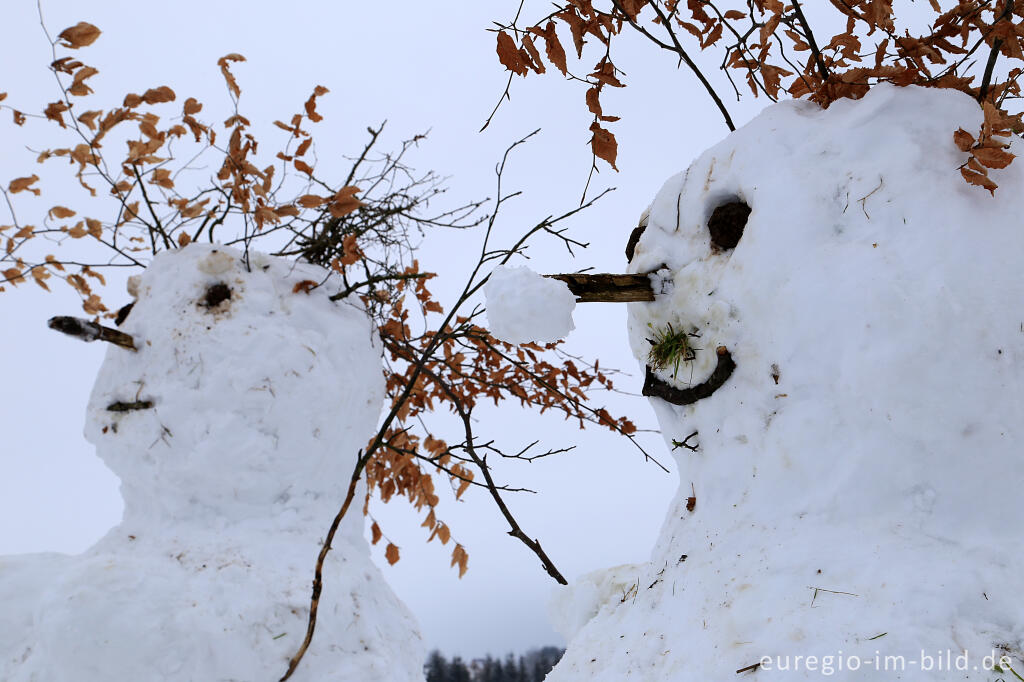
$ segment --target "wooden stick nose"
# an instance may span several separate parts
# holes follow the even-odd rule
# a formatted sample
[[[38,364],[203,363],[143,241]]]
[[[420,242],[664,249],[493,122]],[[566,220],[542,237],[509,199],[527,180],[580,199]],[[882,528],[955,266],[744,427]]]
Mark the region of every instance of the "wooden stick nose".
[[[566,283],[571,291],[577,298],[577,302],[649,302],[655,299],[649,276],[636,274],[586,274],[575,273],[571,274],[553,274],[544,276]]]

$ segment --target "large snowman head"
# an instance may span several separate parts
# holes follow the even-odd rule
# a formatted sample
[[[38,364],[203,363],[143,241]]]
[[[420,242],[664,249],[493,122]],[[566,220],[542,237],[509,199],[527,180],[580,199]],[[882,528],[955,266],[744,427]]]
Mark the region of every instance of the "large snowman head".
[[[322,284],[327,274],[323,269],[252,253],[247,267],[239,251],[219,246],[195,245],[161,254],[128,285],[135,302],[120,329],[134,337],[138,352],[111,347],[100,371],[89,404],[86,434],[108,466],[121,478],[127,518],[145,516],[157,519],[204,517],[240,518],[289,513],[305,519],[320,504],[335,504],[347,485],[357,453],[351,444],[364,442],[372,432],[383,400],[381,366],[366,315],[350,303],[329,301],[327,288],[295,287],[299,282]],[[361,434],[349,433],[357,424]]]
[[[676,446],[683,484],[679,499],[698,497],[697,520],[719,526],[820,513],[847,520],[871,517],[898,504],[902,521],[942,536],[967,534],[994,527],[989,508],[976,502],[996,496],[1009,502],[1024,473],[1021,388],[1024,383],[1024,233],[1018,217],[1024,165],[1019,161],[993,175],[1001,186],[994,195],[966,184],[957,169],[969,158],[952,141],[958,127],[977,132],[982,119],[978,104],[962,93],[880,85],[860,101],[840,100],[825,111],[805,101],[778,104],[704,154],[658,193],[631,262],[632,272],[656,272],[657,302],[630,304],[631,343],[638,358],[647,363],[652,337],[669,326],[692,334],[693,360],[656,373],[661,380],[682,389],[707,381],[716,367],[718,347],[727,347],[737,368],[715,394],[686,407],[654,400],[668,442],[679,443],[698,430],[701,454]],[[717,243],[712,217],[722,206],[737,203],[751,209],[737,242]],[[1024,505],[1013,504],[1013,526],[1024,522]]]

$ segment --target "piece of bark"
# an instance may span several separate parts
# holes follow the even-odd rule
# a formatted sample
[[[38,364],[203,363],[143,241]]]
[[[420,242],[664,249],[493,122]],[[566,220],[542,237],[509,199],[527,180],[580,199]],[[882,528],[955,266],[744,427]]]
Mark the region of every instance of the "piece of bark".
[[[647,226],[646,222],[633,229],[628,239],[625,251],[628,263],[632,261],[635,253],[635,249],[639,241]]]
[[[648,275],[624,274],[588,274],[574,273],[564,274],[545,275],[545,277],[559,280],[567,284],[570,290],[577,298],[577,302],[648,302],[656,300]]]
[[[657,377],[649,366],[646,369],[645,381],[642,390],[642,395],[650,397],[658,397],[677,405],[688,405],[711,396],[730,377],[736,366],[729,352],[725,346],[720,346],[716,349],[717,357],[717,365],[710,377],[702,383],[685,389],[680,389],[670,385]]]
[[[109,404],[106,409],[109,411],[118,412],[125,412],[139,410],[148,409],[153,407],[153,402],[149,400],[143,400],[141,401],[125,402],[119,401]]]

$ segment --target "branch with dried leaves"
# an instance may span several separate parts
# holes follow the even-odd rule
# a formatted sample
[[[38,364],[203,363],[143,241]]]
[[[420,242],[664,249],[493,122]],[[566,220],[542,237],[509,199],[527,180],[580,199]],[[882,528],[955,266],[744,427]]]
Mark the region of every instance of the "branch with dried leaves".
[[[415,508],[428,510],[423,525],[445,545],[451,538],[451,530],[436,514],[438,502],[430,470],[447,475],[458,499],[471,485],[485,487],[509,526],[508,532],[538,557],[544,570],[560,584],[566,581],[537,538],[531,537],[519,524],[503,495],[518,489],[495,481],[488,455],[527,461],[537,458],[526,454],[532,444],[510,455],[489,440],[481,441],[474,430],[473,410],[485,401],[517,400],[526,407],[558,412],[568,419],[600,425],[627,436],[643,451],[632,435],[637,430],[629,420],[613,418],[605,409],[587,406],[587,390],[592,386],[614,388],[611,379],[596,366],[578,368],[571,358],[557,355],[557,344],[512,346],[494,339],[473,321],[484,311],[473,302],[489,278],[485,268],[506,263],[524,249],[531,238],[548,234],[571,250],[580,244],[566,235],[560,224],[592,205],[599,197],[560,215],[540,221],[507,248],[492,248],[491,241],[501,208],[519,193],[505,193],[502,182],[511,152],[536,132],[510,146],[496,170],[497,193],[486,226],[477,260],[459,295],[447,311],[435,301],[427,286],[430,277],[410,277],[397,282],[388,308],[377,308],[377,326],[385,349],[387,394],[391,407],[368,446],[360,453],[345,500],[332,523],[316,563],[307,633],[281,681],[288,679],[299,664],[313,639],[323,582],[323,566],[338,527],[350,509],[360,477],[367,479],[367,500],[375,491],[385,501],[396,495],[405,496]],[[453,445],[440,438],[426,425],[425,418],[442,407],[456,414],[463,425],[460,441]],[[415,334],[411,328],[410,305],[418,307],[423,321],[440,315],[438,324],[426,324]],[[456,541],[451,560],[463,575],[468,565],[468,552]],[[386,554],[389,561],[398,560],[398,548],[389,543]],[[371,532],[374,543],[383,536],[375,522]],[[567,451],[568,447],[548,450],[542,456]]]
[[[557,447],[534,453],[535,444],[507,451],[474,431],[473,412],[477,404],[512,400],[532,409],[611,429],[635,441],[633,423],[586,404],[590,390],[613,388],[610,372],[563,353],[556,344],[511,346],[492,339],[475,321],[483,311],[474,304],[492,266],[520,254],[532,238],[545,235],[572,252],[587,245],[568,234],[564,223],[604,194],[558,216],[540,221],[509,247],[495,249],[490,243],[501,208],[519,193],[506,193],[501,183],[511,152],[533,134],[509,147],[497,169],[497,196],[488,215],[481,215],[482,201],[436,207],[445,188],[436,173],[415,173],[405,158],[424,138],[415,135],[392,153],[378,152],[383,126],[368,129],[368,140],[337,183],[323,179],[317,165],[311,125],[323,120],[315,107],[327,89],[317,85],[299,113],[274,123],[286,136],[272,160],[260,160],[250,122],[240,109],[242,90],[231,70],[245,58],[231,53],[217,61],[230,96],[231,113],[221,128],[199,120],[204,105],[189,97],[182,103],[179,115],[164,123],[160,116],[178,95],[166,85],[126,94],[115,108],[79,110],[93,92],[86,82],[99,71],[57,50],[85,48],[100,37],[99,29],[84,22],[61,32],[51,43],[59,98],[45,108],[38,120],[54,126],[63,143],[37,154],[37,162],[65,158],[86,194],[98,197],[97,183],[110,198],[109,219],[93,218],[96,201],[85,216],[65,194],[35,226],[21,222],[16,212],[19,192],[38,196],[49,190],[34,173],[14,180],[2,192],[12,219],[0,259],[3,281],[16,285],[30,278],[45,289],[49,278],[61,278],[81,295],[87,314],[115,318],[88,280],[104,284],[103,267],[139,267],[156,254],[201,240],[243,247],[246,265],[253,248],[323,266],[323,280],[295,282],[295,294],[327,285],[331,299],[361,305],[371,317],[384,346],[388,412],[354,466],[347,493],[328,529],[315,565],[307,631],[282,680],[291,676],[313,639],[324,581],[323,565],[340,524],[351,509],[361,479],[368,483],[363,512],[373,494],[385,502],[399,495],[424,512],[430,540],[453,541],[452,530],[438,518],[433,475],[445,477],[458,499],[471,487],[485,488],[509,525],[509,532],[539,558],[545,571],[561,583],[565,580],[537,539],[529,535],[517,521],[505,496],[528,488],[495,480],[489,456],[528,462],[571,450]],[[474,229],[484,229],[478,262],[447,314],[427,288],[433,274],[422,270],[415,257],[418,244],[435,229]],[[67,317],[53,319],[50,326],[85,340],[103,340],[134,350],[133,337],[93,321]],[[426,423],[434,411],[450,411],[462,418],[462,433],[448,444]],[[455,539],[451,562],[463,575],[468,565],[468,551]],[[150,400],[111,403],[112,412],[150,409]],[[93,263],[76,254],[94,253],[98,244],[108,259]],[[106,157],[115,140],[124,142],[124,157]],[[384,555],[392,564],[399,559],[399,548],[390,542]],[[384,536],[376,520],[370,528],[374,544]],[[15,112],[14,125],[24,125],[30,118]],[[200,166],[214,167],[212,179]]]
[[[957,89],[981,102],[985,117],[979,140],[961,170],[965,181],[993,192],[997,188],[988,171],[1003,168],[1014,157],[1006,151],[1005,133],[1024,131],[1021,109],[1010,111],[1006,102],[1021,98],[1019,80],[1024,73],[1024,4],[1008,0],[964,0],[944,13],[935,0],[929,0],[936,17],[928,33],[915,36],[901,26],[891,0],[832,0],[825,10],[846,19],[845,29],[820,43],[801,2],[784,3],[780,0],[695,0],[684,4],[669,0],[575,0],[556,5],[554,10],[525,28],[518,25],[521,8],[512,24],[497,24],[497,52],[500,63],[511,73],[502,99],[507,98],[514,76],[546,73],[545,61],[570,80],[586,84],[585,104],[595,117],[590,129],[593,163],[600,159],[615,169],[618,144],[613,132],[602,126],[619,118],[605,114],[600,98],[605,86],[625,87],[610,55],[626,24],[660,51],[672,53],[695,75],[732,131],[735,127],[715,87],[697,65],[679,36],[687,32],[701,51],[715,48],[722,56],[719,68],[740,100],[741,94],[732,77],[733,71],[743,73],[752,94],[776,101],[782,96],[805,97],[825,108],[840,98],[860,98],[876,83]],[[597,66],[586,78],[573,75],[569,69],[558,28],[568,32],[579,61],[592,43]],[[995,82],[996,64],[1000,55],[1016,62],[1001,82]],[[983,68],[968,59],[985,44],[990,52]],[[545,53],[542,57],[533,39],[544,40]],[[806,53],[802,62],[793,55]],[[935,65],[946,67],[934,74]]]

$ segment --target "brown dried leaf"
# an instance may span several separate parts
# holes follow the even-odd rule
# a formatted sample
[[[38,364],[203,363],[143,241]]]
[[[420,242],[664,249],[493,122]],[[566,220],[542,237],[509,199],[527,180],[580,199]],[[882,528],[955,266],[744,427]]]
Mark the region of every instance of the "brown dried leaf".
[[[496,49],[500,63],[515,74],[525,76],[528,71],[528,66],[524,64],[518,48],[516,47],[515,42],[508,34],[503,31],[499,31],[497,35],[497,45]]]
[[[310,176],[314,175],[313,174],[313,168],[305,162],[300,159],[294,159],[293,164],[296,169]]]
[[[601,117],[603,112],[599,99],[600,95],[600,90],[597,86],[593,86],[586,91],[585,98],[587,106],[591,113],[598,117]]]
[[[151,174],[149,182],[152,184],[157,185],[166,189],[174,189],[174,183],[170,176],[170,170],[165,168],[156,168]]]
[[[86,22],[80,22],[74,26],[65,29],[58,35],[58,39],[64,41],[60,46],[71,49],[76,49],[91,45],[100,36],[101,32],[97,27]]]
[[[49,103],[43,112],[47,119],[57,122],[62,128],[66,128],[62,114],[69,109],[68,105],[62,101],[57,101],[55,102]]]
[[[310,194],[306,194],[299,197],[296,201],[299,205],[305,208],[315,208],[324,204],[331,200],[329,197],[324,197]]]
[[[975,143],[975,138],[968,132],[962,128],[959,128],[953,135],[956,146],[963,152],[968,152]]]
[[[329,208],[331,215],[336,218],[340,218],[353,212],[365,204],[359,200],[355,196],[360,190],[355,186],[346,186],[337,192]]]
[[[149,104],[155,104],[173,101],[177,98],[173,90],[167,86],[161,86],[156,88],[152,88],[146,91],[142,96],[142,100]]]
[[[68,94],[76,96],[86,96],[94,91],[83,81],[97,74],[98,70],[92,67],[85,66],[81,68],[75,73],[71,84],[68,89]]]
[[[600,126],[597,122],[593,122],[590,127],[592,134],[590,142],[593,153],[596,157],[606,161],[613,169],[618,170],[615,164],[617,153],[617,142],[613,134]]]
[[[102,235],[102,224],[99,220],[91,218],[86,218],[85,221],[90,235],[97,239],[101,239]],[[86,269],[85,274],[100,277],[101,282],[106,283],[98,273],[94,273],[90,270]]]
[[[102,302],[100,297],[95,294],[91,294],[83,303],[83,310],[90,315],[97,315],[108,310],[106,306]]]
[[[529,30],[536,35],[542,37],[545,41],[545,51],[548,59],[563,75],[567,75],[567,68],[566,55],[557,36],[556,28],[554,22],[549,21],[543,29],[537,27],[533,27]]]
[[[450,529],[445,524],[440,524],[437,528],[436,532],[442,543],[442,544],[446,544],[450,539]]]
[[[308,295],[313,289],[317,288],[318,284],[316,281],[307,279],[297,282],[293,287],[293,293],[299,293],[300,291]]]
[[[304,107],[308,118],[314,122],[320,122],[323,118],[320,114],[316,112],[316,98],[330,91],[325,87],[318,84],[315,88],[313,93],[305,103]]]
[[[468,556],[462,545],[457,543],[452,553],[452,557],[451,566],[459,565],[459,578],[463,577],[468,567]]]
[[[304,155],[308,150],[312,143],[312,138],[307,138],[302,142],[296,150],[295,156],[300,157]]]
[[[50,291],[49,287],[45,284],[45,280],[51,277],[53,275],[42,265],[33,267],[30,271],[31,275],[36,283],[38,285],[46,291]]]
[[[977,148],[970,151],[984,166],[989,168],[998,169],[1004,168],[1010,164],[1015,157],[1015,155],[998,148]]]
[[[376,522],[373,522],[371,526],[371,544],[376,544],[379,542],[383,535],[381,530]]]
[[[62,219],[72,217],[76,215],[75,211],[62,206],[54,206],[49,210],[48,215],[54,219]]]
[[[184,247],[191,243],[192,239],[190,235],[186,232],[183,231],[178,234],[177,240],[179,247]]]
[[[236,98],[240,96],[241,92],[236,80],[235,79],[229,68],[229,62],[239,62],[246,61],[242,55],[235,53],[231,53],[220,58],[217,62],[224,78],[230,91]]]
[[[91,110],[85,112],[76,118],[81,123],[87,126],[90,130],[95,131],[97,127],[95,121],[98,116],[102,114],[102,110]]]
[[[15,267],[6,269],[1,273],[7,281],[16,286],[20,282],[24,282],[25,280],[20,269]]]
[[[202,103],[198,102],[194,97],[188,97],[183,106],[183,111],[184,115],[193,115],[199,113],[203,107]]]
[[[17,178],[11,181],[8,186],[8,189],[12,194],[27,190],[38,196],[41,194],[40,189],[32,188],[31,185],[38,181],[39,177],[33,174],[32,176]]]
[[[545,73],[546,69],[543,63],[538,50],[529,34],[524,34],[522,38],[523,47],[527,52],[530,57],[531,63],[531,67],[538,73]]]
[[[343,240],[343,254],[340,260],[342,264],[346,266],[356,263],[362,255],[357,243],[357,236],[354,234],[348,234]]]
[[[999,186],[991,180],[985,175],[980,172],[974,171],[967,168],[961,168],[960,171],[965,180],[969,183],[987,189],[990,193],[994,195],[994,191]]]
[[[386,548],[385,555],[386,559],[390,565],[394,565],[398,561],[400,557],[399,552],[399,548],[395,545],[393,543],[389,543]]]

